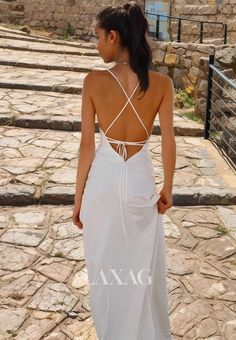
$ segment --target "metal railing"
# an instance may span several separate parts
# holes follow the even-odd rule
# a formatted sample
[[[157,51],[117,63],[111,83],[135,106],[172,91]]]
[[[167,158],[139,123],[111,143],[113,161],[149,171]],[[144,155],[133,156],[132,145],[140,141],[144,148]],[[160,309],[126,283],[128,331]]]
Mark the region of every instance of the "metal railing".
[[[221,25],[223,29],[223,36],[224,44],[228,43],[227,42],[227,24],[222,23],[214,21],[206,21],[191,19],[180,17],[166,15],[160,14],[152,13],[145,11],[143,12],[147,15],[151,15],[156,16],[155,34],[155,38],[159,40],[160,36],[160,25],[161,17],[163,17],[167,18],[171,20],[178,20],[177,37],[177,42],[181,42],[182,25],[182,21],[194,22],[199,23],[199,43],[203,43],[204,28],[204,24],[206,24]],[[150,31],[150,27],[149,30],[149,34],[151,35]]]
[[[204,138],[213,141],[218,145],[235,169],[236,165],[236,83],[230,79],[214,65],[214,55],[209,55],[208,78],[208,90],[207,97],[205,121]]]

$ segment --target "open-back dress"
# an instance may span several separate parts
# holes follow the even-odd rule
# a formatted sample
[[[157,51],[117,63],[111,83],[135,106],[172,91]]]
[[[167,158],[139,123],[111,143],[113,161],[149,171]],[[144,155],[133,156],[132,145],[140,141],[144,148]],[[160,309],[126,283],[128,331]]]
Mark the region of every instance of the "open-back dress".
[[[106,69],[114,76],[127,98],[127,102],[108,127],[105,132],[100,128],[100,142],[95,151],[95,155],[89,171],[82,199],[80,218],[83,224],[83,240],[85,261],[90,286],[89,297],[91,312],[97,334],[99,340],[172,340],[168,312],[168,297],[166,281],[165,239],[163,219],[163,214],[158,213],[157,202],[160,197],[156,190],[154,168],[149,151],[150,136],[131,100],[138,87],[139,82],[129,97],[117,76],[111,70]],[[107,136],[107,132],[122,113],[129,103],[132,107],[134,112],[146,132],[148,139],[138,142],[130,142],[113,139]],[[132,156],[127,158],[126,144],[133,145],[142,145],[141,149]],[[110,144],[116,144],[116,151]]]

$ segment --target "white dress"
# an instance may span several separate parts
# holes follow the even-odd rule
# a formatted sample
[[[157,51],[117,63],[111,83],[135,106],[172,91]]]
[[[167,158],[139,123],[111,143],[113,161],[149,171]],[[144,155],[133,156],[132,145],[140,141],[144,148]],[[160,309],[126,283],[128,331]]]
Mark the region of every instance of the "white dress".
[[[118,82],[123,90],[127,98],[127,102],[105,132],[100,127],[100,143],[95,151],[95,155],[88,174],[81,205],[80,217],[83,224],[83,238],[85,262],[90,286],[90,298],[91,314],[99,340],[172,340],[168,312],[168,300],[166,280],[165,238],[164,234],[163,215],[158,213],[157,202],[160,196],[156,191],[154,169],[149,152],[149,143],[150,137],[146,128],[139,116],[131,101],[133,95],[138,87],[139,82],[129,98],[118,78],[109,68],[108,70]],[[127,142],[115,140],[105,136],[108,130],[120,115],[129,102],[147,134],[148,139],[141,142]],[[141,149],[126,160],[126,149],[125,144],[143,145]],[[117,144],[117,152],[112,148],[111,143]]]

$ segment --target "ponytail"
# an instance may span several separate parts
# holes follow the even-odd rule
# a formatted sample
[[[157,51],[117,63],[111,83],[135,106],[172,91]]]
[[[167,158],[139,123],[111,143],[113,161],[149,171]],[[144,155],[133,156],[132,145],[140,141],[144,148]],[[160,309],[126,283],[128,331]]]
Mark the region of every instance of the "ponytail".
[[[152,60],[152,50],[146,39],[146,33],[148,28],[148,24],[147,20],[143,14],[141,7],[134,1],[130,1],[122,5],[109,6],[101,10],[96,16],[100,27],[108,33],[111,30],[117,30],[120,35],[121,47],[125,47],[128,49],[130,58],[130,67],[137,75],[140,82],[141,91],[146,91],[149,85],[148,71]]]

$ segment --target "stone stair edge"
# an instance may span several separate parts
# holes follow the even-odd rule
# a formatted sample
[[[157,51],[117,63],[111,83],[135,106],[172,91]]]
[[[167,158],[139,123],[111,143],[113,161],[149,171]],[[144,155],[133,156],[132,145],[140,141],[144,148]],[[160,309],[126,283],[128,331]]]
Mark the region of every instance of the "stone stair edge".
[[[60,39],[56,39],[40,36],[42,35],[28,34],[19,30],[9,29],[4,29],[1,25],[0,27],[0,33],[2,30],[2,32],[18,35],[24,37],[29,37],[34,39],[36,40],[30,40],[33,42],[40,42],[58,45],[61,45],[75,47],[82,47],[83,44],[84,46],[84,48],[92,49],[96,49],[96,44],[89,42],[84,41],[78,42],[73,42],[61,41]],[[39,41],[40,38],[43,41]],[[15,40],[19,40],[21,39],[17,39]]]
[[[62,51],[46,49],[42,50],[44,49],[30,48],[26,47],[8,46],[1,45],[1,39],[0,41],[0,48],[5,49],[13,50],[18,51],[26,51],[31,52],[44,53],[69,55],[74,56],[72,55],[79,56],[91,56],[98,57],[99,55],[99,53],[91,52],[81,52],[80,50],[76,51]],[[81,49],[85,49],[87,48],[81,47],[77,47]],[[71,45],[70,47],[72,47]],[[1,38],[1,35],[0,37]]]
[[[65,66],[61,65],[61,66],[56,65],[44,64],[38,64],[25,62],[17,61],[11,61],[1,60],[1,55],[0,57],[0,65],[7,66],[17,67],[35,69],[54,70],[59,70],[73,72],[89,72],[93,70],[92,68],[87,68],[84,66],[79,67],[77,66]],[[82,57],[87,55],[79,55],[82,56]]]
[[[67,119],[63,120],[59,119],[59,120],[53,118],[44,120],[39,118],[39,119],[22,118],[4,116],[0,113],[0,127],[6,127],[18,128],[39,129],[63,131],[73,132],[78,131],[76,132],[81,132],[81,118],[70,120]],[[203,137],[204,130],[203,126],[202,128],[197,126],[189,127],[182,127],[180,123],[176,122],[178,123],[174,123],[174,128],[175,136],[198,137]],[[159,135],[161,134],[159,121],[153,125],[152,135]],[[95,132],[98,133],[99,129],[98,123],[96,121],[95,126]]]
[[[35,197],[35,188],[31,185],[24,184],[20,191],[17,189],[18,185],[16,184],[5,185],[5,188],[0,188],[0,206],[23,206],[35,204],[42,205],[50,204],[51,205],[69,205],[74,204],[74,195],[75,185],[66,185],[47,187],[40,197]],[[236,205],[236,190],[230,190],[226,187],[213,188],[211,187],[179,187],[175,186],[173,189],[173,206],[198,206],[202,205],[207,206],[226,205],[224,206],[232,205]]]

